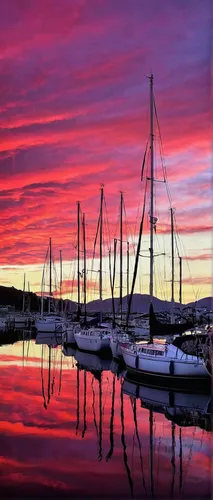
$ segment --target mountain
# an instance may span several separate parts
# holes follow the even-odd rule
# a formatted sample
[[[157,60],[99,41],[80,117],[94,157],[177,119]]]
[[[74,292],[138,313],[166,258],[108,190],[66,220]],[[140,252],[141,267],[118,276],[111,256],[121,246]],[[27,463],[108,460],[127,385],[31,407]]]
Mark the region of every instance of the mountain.
[[[0,286],[0,306],[10,305],[15,306],[15,310],[21,310],[23,301],[23,291],[12,287]],[[134,294],[132,300],[131,313],[149,313],[149,295],[145,294]],[[206,297],[195,302],[191,302],[187,304],[174,303],[174,307],[177,312],[188,308],[193,309],[194,307],[209,310],[213,310],[213,297]],[[171,303],[157,298],[158,297],[153,297],[153,306],[155,312],[170,312],[171,308]],[[41,298],[32,292],[26,294],[30,302],[30,311],[40,311],[40,306]],[[100,300],[95,300],[87,303],[87,312],[91,313],[100,312]],[[76,302],[67,299],[63,300],[64,306],[64,310],[70,312],[76,312],[77,308]],[[112,313],[112,302],[111,297],[102,301],[102,309],[103,313]],[[128,296],[123,297],[123,312],[127,312],[128,300]],[[114,298],[116,313],[119,313],[119,298]],[[47,311],[47,305],[48,299],[44,297],[44,311]],[[59,299],[54,299],[54,302],[59,303]]]
[[[213,297],[204,297],[206,298],[199,299],[199,300],[195,302],[191,302],[184,306],[187,307],[196,307],[197,309],[201,308],[205,308],[212,311],[213,309]]]
[[[21,311],[23,303],[23,291],[15,288],[14,286],[10,287],[0,286],[0,306],[14,306],[14,309]],[[28,292],[25,294],[26,298],[26,304],[32,312],[40,312],[41,306],[41,297],[32,292]],[[68,300],[64,300],[64,307],[67,311],[72,312],[76,311],[77,307],[75,302]],[[44,311],[47,312],[48,308],[47,303],[48,305],[48,299],[44,297]],[[59,299],[54,299],[55,303],[59,302]]]
[[[134,294],[132,299],[131,312],[134,313],[148,313],[149,311],[150,300],[149,295],[145,294]],[[164,301],[153,296],[153,305],[155,312],[166,311],[170,311],[171,307],[171,303],[167,301]],[[100,312],[100,300],[96,300],[87,304],[87,312]],[[110,298],[102,301],[102,309],[103,313],[107,313],[112,312],[112,301]],[[127,311],[128,304],[127,299],[128,301],[128,296],[123,298],[123,312]],[[114,298],[115,306],[115,312],[119,314],[119,298]],[[179,309],[183,307],[178,303],[174,303],[174,307]]]

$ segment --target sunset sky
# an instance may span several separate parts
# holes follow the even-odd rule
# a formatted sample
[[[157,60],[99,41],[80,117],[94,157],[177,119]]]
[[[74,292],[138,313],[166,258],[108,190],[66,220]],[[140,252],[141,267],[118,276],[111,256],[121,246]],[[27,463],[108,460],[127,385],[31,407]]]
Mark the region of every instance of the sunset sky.
[[[212,0],[59,0],[11,0],[0,5],[0,124],[1,128],[0,153],[0,200],[1,214],[0,237],[0,285],[22,287],[24,271],[32,291],[41,291],[42,268],[49,240],[52,236],[54,260],[59,261],[59,248],[63,254],[64,297],[75,298],[76,282],[71,295],[72,277],[76,280],[74,259],[76,259],[76,201],[80,201],[87,220],[88,254],[91,258],[99,208],[100,184],[104,183],[105,195],[110,232],[105,238],[105,271],[108,263],[107,249],[118,234],[118,217],[120,190],[124,195],[129,233],[124,236],[131,241],[131,274],[144,193],[144,185],[141,181],[141,166],[149,132],[149,81],[146,77],[153,72],[155,97],[163,144],[163,152],[171,196],[179,232],[179,253],[183,258],[183,302],[211,295],[211,238],[212,216],[211,167],[210,162],[211,144],[210,66],[211,52]],[[165,188],[161,185],[156,196],[156,215],[163,215],[157,226],[156,253],[161,248],[166,249],[167,257],[157,257],[156,275],[162,276],[155,282],[155,296],[170,299],[170,257],[169,214]],[[136,291],[148,293],[148,259],[141,259]],[[92,289],[87,299],[97,298],[97,285],[98,273],[91,273],[92,262],[88,261],[88,288]],[[144,255],[148,248],[147,224],[142,250]],[[160,175],[160,155],[156,145],[156,166]],[[104,298],[110,295],[109,284],[104,280]],[[178,261],[176,253],[175,271],[178,282]],[[123,295],[127,294],[125,277]],[[176,297],[178,301],[178,284],[176,283]],[[99,269],[96,261],[94,269]]]

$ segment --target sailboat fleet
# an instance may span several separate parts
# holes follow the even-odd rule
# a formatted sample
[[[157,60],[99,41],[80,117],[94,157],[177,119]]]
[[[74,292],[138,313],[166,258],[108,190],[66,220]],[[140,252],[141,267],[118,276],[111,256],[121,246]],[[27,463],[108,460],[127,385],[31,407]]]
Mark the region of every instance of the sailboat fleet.
[[[149,78],[150,84],[150,132],[149,136],[150,156],[149,175],[146,179],[143,208],[140,226],[134,272],[130,294],[128,293],[127,311],[124,316],[123,305],[123,220],[124,201],[122,192],[120,199],[120,294],[119,299],[120,321],[116,318],[114,300],[115,274],[115,251],[113,272],[111,268],[111,255],[109,255],[110,271],[109,269],[112,299],[112,320],[103,321],[103,234],[104,222],[103,218],[104,202],[104,186],[101,184],[100,195],[100,207],[96,237],[99,244],[99,298],[100,310],[99,321],[93,327],[87,324],[87,300],[86,291],[87,287],[86,278],[87,274],[86,245],[86,234],[85,213],[82,218],[83,244],[83,285],[84,299],[83,303],[84,315],[82,320],[80,297],[80,233],[81,219],[80,202],[77,202],[77,251],[78,255],[77,264],[77,280],[78,298],[76,319],[68,319],[63,310],[63,304],[60,312],[53,312],[53,293],[52,284],[53,274],[52,241],[50,237],[48,250],[49,264],[49,279],[48,314],[44,313],[44,272],[42,277],[41,292],[41,307],[40,316],[35,318],[35,327],[38,340],[46,337],[48,342],[49,336],[56,335],[58,343],[77,345],[79,350],[94,353],[106,351],[111,351],[113,358],[124,361],[128,372],[141,377],[151,376],[168,380],[182,380],[193,381],[207,378],[211,375],[212,333],[205,333],[205,340],[195,353],[196,335],[192,335],[193,344],[191,352],[183,348],[183,343],[178,340],[183,333],[194,330],[194,324],[173,324],[174,286],[174,228],[173,209],[170,207],[171,217],[172,285],[171,296],[171,324],[164,324],[156,320],[153,307],[154,271],[155,248],[154,241],[157,220],[154,210],[154,194],[155,172],[154,149],[154,115],[156,111],[153,87],[153,74]],[[149,228],[149,286],[150,308],[148,324],[144,326],[134,326],[130,321],[132,301],[138,269],[144,222],[148,182],[150,195]],[[129,245],[127,241],[127,292],[129,292]],[[62,299],[62,256],[60,250],[60,299]],[[27,319],[20,316],[20,325]],[[144,170],[145,155],[142,168]],[[143,341],[138,340],[143,337]]]

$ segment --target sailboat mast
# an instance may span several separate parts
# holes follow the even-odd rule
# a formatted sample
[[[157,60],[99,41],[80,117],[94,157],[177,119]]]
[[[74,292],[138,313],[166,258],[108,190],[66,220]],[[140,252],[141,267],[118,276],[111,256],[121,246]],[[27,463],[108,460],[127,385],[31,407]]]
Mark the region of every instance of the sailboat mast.
[[[123,270],[122,266],[123,256],[123,194],[121,191],[120,196],[121,194],[120,199],[120,309],[121,321],[122,319],[122,298],[123,280]]]
[[[150,250],[150,282],[149,286],[150,302],[151,304],[153,301],[153,284],[154,262],[153,239],[154,233],[154,223],[153,225],[154,217],[154,124],[153,120],[154,110],[153,82],[153,73],[150,78],[150,168],[151,166],[150,175]]]
[[[80,203],[78,200],[77,205],[77,286],[78,300],[77,317],[78,321],[80,318]]]
[[[129,242],[127,242],[127,305],[129,302]]]
[[[63,308],[62,295],[62,250],[59,250],[60,256],[60,299],[61,313],[63,312]]]
[[[103,288],[102,281],[102,251],[103,233],[103,199],[104,195],[103,188],[103,183],[101,186],[101,190],[100,209],[100,252],[100,272],[99,289],[100,307],[100,323],[102,323],[102,286]]]
[[[48,346],[49,352],[48,370],[48,399],[47,403],[49,404],[50,400],[50,387],[51,379],[50,381],[51,377],[51,346]]]
[[[86,237],[85,220],[85,213],[83,213],[83,218],[82,222],[83,230],[83,245],[84,263],[84,321],[86,325],[86,323],[86,287]]]
[[[172,267],[172,271],[171,290],[171,323],[173,323],[174,319],[174,209],[172,208],[170,209],[171,215],[171,249]]]
[[[22,311],[24,314],[25,306],[25,287],[26,275],[24,272],[24,276],[23,291],[23,300],[22,307]]]
[[[50,313],[51,309],[51,305],[52,287],[52,240],[50,237],[49,242],[49,296],[48,309],[48,313]]]
[[[181,305],[182,303],[182,258],[180,255],[179,260],[179,274],[180,272],[179,277],[179,301]]]

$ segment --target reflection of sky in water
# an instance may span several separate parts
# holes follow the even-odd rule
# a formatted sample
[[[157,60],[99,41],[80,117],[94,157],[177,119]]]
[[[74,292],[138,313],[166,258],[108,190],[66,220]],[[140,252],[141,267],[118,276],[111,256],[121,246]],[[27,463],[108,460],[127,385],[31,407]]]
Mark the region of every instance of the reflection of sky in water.
[[[38,498],[48,497],[69,498],[131,498],[131,487],[135,498],[150,496],[151,492],[150,455],[150,410],[141,407],[141,402],[121,393],[121,383],[111,371],[103,372],[101,385],[91,372],[78,371],[75,366],[75,360],[61,355],[60,348],[51,350],[51,364],[48,393],[48,346],[36,346],[34,342],[25,345],[25,355],[23,360],[23,346],[21,342],[11,346],[3,346],[0,351],[1,372],[0,379],[1,400],[0,419],[0,433],[1,489],[4,493],[3,498],[8,495]],[[211,494],[210,476],[211,472],[211,434],[198,427],[180,427],[165,418],[163,414],[153,412],[153,470],[154,496],[168,498],[210,498]],[[79,409],[77,405],[77,391],[78,373],[79,375]],[[42,367],[41,356],[42,351],[44,360]],[[100,415],[100,396],[102,411]],[[113,385],[115,390],[113,401]]]

